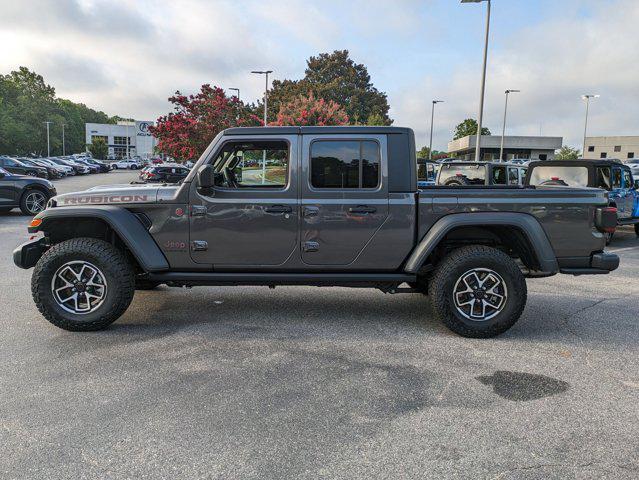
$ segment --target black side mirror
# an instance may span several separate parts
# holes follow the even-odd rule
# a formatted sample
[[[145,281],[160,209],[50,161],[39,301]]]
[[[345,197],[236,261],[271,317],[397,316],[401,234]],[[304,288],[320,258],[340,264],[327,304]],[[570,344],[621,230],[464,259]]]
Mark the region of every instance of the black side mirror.
[[[213,169],[212,165],[206,165],[198,171],[197,175],[199,188],[204,189],[208,189],[212,188],[214,184],[214,180]]]

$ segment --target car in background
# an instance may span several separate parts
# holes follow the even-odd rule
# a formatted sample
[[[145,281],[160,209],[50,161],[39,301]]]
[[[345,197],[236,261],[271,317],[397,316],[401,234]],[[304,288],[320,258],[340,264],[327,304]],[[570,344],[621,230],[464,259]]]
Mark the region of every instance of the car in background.
[[[484,162],[466,161],[460,162],[459,161],[442,164],[437,177],[436,185],[453,186],[503,185],[508,186],[522,185],[526,175],[527,167],[522,165],[514,164],[507,162]]]
[[[8,172],[20,175],[24,175],[43,178],[47,178],[48,176],[47,169],[43,167],[28,165],[14,158],[4,156],[0,156],[0,167],[4,168]]]
[[[176,164],[164,164],[160,165],[157,165],[146,167],[139,177],[142,182],[149,183],[177,183],[183,180],[189,174],[190,169],[182,165]]]
[[[40,164],[36,160],[25,158],[18,158],[17,160],[26,165],[29,166],[45,168],[47,172],[46,179],[57,179],[61,178],[65,175],[58,170],[50,166]]]
[[[20,208],[23,214],[33,216],[45,209],[49,199],[57,195],[56,189],[51,182],[45,179],[29,176],[17,175],[0,167],[0,213],[7,213],[15,208]]]
[[[49,157],[49,159],[55,163],[71,167],[74,171],[76,175],[82,175],[90,173],[89,167],[57,157]]]
[[[115,169],[129,169],[134,170],[142,168],[142,163],[134,159],[123,159],[113,163],[112,166]]]
[[[91,164],[84,159],[76,158],[70,158],[68,160],[77,164],[82,165],[88,168],[89,169],[89,173],[97,173],[101,170],[98,166]]]
[[[74,176],[75,172],[73,168],[69,166],[53,162],[50,158],[39,158],[34,160],[35,161],[44,165],[48,165],[60,170],[66,176]]]
[[[151,164],[152,164],[156,165],[161,164],[165,162],[159,157],[155,157],[151,158]]]
[[[614,159],[580,159],[576,160],[531,161],[524,185],[537,186],[582,187],[598,188],[608,191],[609,207],[615,209],[617,214],[617,225],[634,225],[635,232],[639,237],[639,178],[634,177],[631,168],[626,164]],[[614,229],[605,232],[607,243],[611,241],[614,234]]]
[[[89,157],[85,157],[83,160],[88,164],[97,167],[99,173],[107,173],[112,169],[111,165]]]
[[[421,158],[417,158],[417,171],[418,187],[422,188],[435,185],[438,173],[441,167],[441,163],[431,160]]]

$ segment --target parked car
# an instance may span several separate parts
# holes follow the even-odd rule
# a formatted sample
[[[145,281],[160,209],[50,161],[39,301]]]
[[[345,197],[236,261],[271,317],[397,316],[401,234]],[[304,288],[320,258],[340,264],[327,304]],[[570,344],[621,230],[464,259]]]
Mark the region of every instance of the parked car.
[[[35,177],[46,178],[48,177],[47,169],[43,167],[28,165],[14,158],[4,156],[0,156],[0,167],[4,168],[6,171],[20,175],[26,175]]]
[[[94,165],[88,162],[87,160],[78,158],[69,158],[69,162],[70,161],[77,164],[82,165],[89,169],[89,173],[97,173],[101,170],[100,169],[97,165]]]
[[[51,182],[45,179],[37,178],[30,176],[17,175],[0,167],[0,213],[6,213],[15,208],[20,208],[23,214],[33,216],[45,209],[49,199],[57,194],[56,190]]]
[[[185,178],[191,170],[179,164],[164,164],[162,165],[158,165],[146,167],[145,168],[139,177],[143,182],[148,183],[164,182],[165,183],[177,183]]]
[[[107,173],[112,169],[111,165],[95,159],[88,157],[84,159],[86,163],[97,167],[99,173]]]
[[[53,325],[76,332],[104,329],[127,311],[136,289],[149,289],[161,284],[172,286],[301,285],[376,288],[386,293],[428,294],[434,314],[452,331],[471,338],[489,338],[503,333],[515,324],[526,306],[526,277],[545,277],[560,273],[574,275],[605,274],[617,269],[620,257],[606,251],[602,231],[615,222],[603,190],[576,188],[559,191],[552,187],[504,188],[491,186],[417,189],[414,133],[405,127],[282,127],[230,128],[220,133],[180,185],[114,185],[56,196],[28,227],[30,234],[42,234],[15,249],[12,257],[19,268],[34,268],[30,286],[39,311]],[[245,164],[245,158],[278,159],[266,172]],[[427,316],[427,308],[413,310]]]
[[[481,162],[469,161],[457,162],[444,163],[440,168],[436,183],[437,185],[452,186],[493,185],[522,185],[526,174],[527,167],[521,165],[504,162]]]
[[[417,171],[418,187],[422,188],[435,185],[438,173],[441,166],[441,163],[431,160],[421,158],[417,158]]]
[[[49,161],[50,160],[58,164],[67,166],[71,167],[76,175],[81,175],[90,173],[89,168],[85,165],[79,164],[71,161],[56,157],[49,157]]]
[[[48,158],[39,158],[34,160],[43,164],[51,166],[58,169],[63,172],[65,176],[72,176],[76,174],[73,168],[69,166],[57,163]]]
[[[18,158],[17,160],[23,164],[27,166],[37,167],[41,168],[45,168],[47,175],[43,178],[52,179],[57,179],[62,177],[64,175],[59,171],[52,167],[40,164],[34,160],[25,158]]]
[[[142,168],[142,163],[136,160],[132,159],[123,159],[121,160],[113,163],[112,165],[114,169],[129,169],[133,170]]]
[[[633,177],[632,169],[627,165],[612,159],[581,159],[573,160],[534,161],[530,163],[525,185],[540,186],[585,187],[599,188],[608,191],[609,206],[617,210],[617,225],[634,225],[635,232],[639,237],[639,177]],[[614,229],[606,233],[607,243],[611,241],[614,234]]]

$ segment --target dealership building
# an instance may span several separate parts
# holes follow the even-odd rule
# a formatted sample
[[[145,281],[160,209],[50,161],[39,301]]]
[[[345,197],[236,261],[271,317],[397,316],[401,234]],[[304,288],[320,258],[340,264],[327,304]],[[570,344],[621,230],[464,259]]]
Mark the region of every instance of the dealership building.
[[[150,121],[120,121],[115,124],[86,123],[85,126],[86,143],[87,147],[92,144],[93,140],[97,138],[102,138],[108,146],[108,151],[109,157],[122,158],[130,157],[134,156],[147,157],[151,156],[157,143],[155,139],[148,130],[154,123]]]
[[[586,137],[584,158],[593,159],[618,159],[624,161],[639,158],[639,136],[601,136],[597,137]]]
[[[555,151],[562,147],[563,137],[527,136],[505,136],[503,160],[523,159],[530,160],[554,160]],[[454,140],[448,143],[448,153],[452,156],[464,160],[475,160],[476,135],[471,135]],[[498,160],[502,136],[482,135],[481,140],[481,150],[480,159],[487,161]]]

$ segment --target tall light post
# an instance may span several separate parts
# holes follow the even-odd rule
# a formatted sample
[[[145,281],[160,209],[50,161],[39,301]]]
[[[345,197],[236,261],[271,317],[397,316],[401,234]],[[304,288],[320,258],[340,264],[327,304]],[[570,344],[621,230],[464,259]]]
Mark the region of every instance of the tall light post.
[[[485,87],[488,48],[490,23],[491,1],[492,0],[461,0],[461,3],[479,3],[486,1],[487,3],[487,12],[486,23],[485,40],[483,60],[483,69],[481,85],[480,102],[478,120],[478,124],[475,157],[476,162],[480,160],[481,146],[481,138],[483,114]]]
[[[508,98],[510,93],[519,93],[520,90],[509,89],[505,91],[505,104],[503,121],[502,130],[501,143],[500,148],[499,161],[503,161],[504,139],[505,135],[506,121],[507,116]]]
[[[65,128],[66,124],[63,123],[62,126],[62,151],[64,157],[65,155]]]
[[[586,141],[588,121],[589,108],[590,98],[598,98],[601,96],[597,94],[586,94],[582,95],[582,99],[586,101],[586,110],[585,117],[584,134],[583,141],[582,158],[586,158]]]
[[[53,122],[49,121],[45,121],[47,133],[47,157],[50,157],[50,124]]]
[[[434,109],[436,104],[439,103],[443,103],[443,101],[441,100],[433,100],[432,102],[431,115],[430,135],[429,150],[429,160],[432,160],[432,149],[433,135],[434,113]]]
[[[268,87],[268,75],[273,72],[270,70],[265,71],[253,71],[250,73],[257,74],[265,74],[265,81],[264,104],[264,127],[268,126],[267,125],[267,119]],[[265,185],[266,179],[265,180],[266,173],[266,150],[263,150],[262,169],[262,179],[261,183]]]
[[[266,71],[251,71],[251,73],[256,74],[261,74],[265,75],[265,82],[264,103],[264,126],[267,126],[267,118],[268,90],[268,75],[274,71],[268,70]]]
[[[240,97],[240,89],[238,88],[229,88],[229,90],[237,92],[236,93],[236,95],[235,95],[238,101],[238,106],[236,116],[236,121],[239,121],[240,113],[239,107]]]

